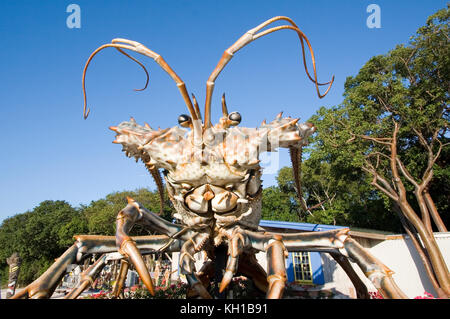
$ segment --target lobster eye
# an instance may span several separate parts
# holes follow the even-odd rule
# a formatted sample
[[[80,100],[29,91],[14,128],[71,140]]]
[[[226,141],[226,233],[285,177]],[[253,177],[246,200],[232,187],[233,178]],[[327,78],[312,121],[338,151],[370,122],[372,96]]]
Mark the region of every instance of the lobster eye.
[[[239,112],[233,112],[229,114],[228,119],[230,120],[232,125],[238,125],[241,121],[241,116]]]
[[[185,114],[181,114],[178,118],[178,123],[183,127],[189,127],[192,121],[190,116]]]

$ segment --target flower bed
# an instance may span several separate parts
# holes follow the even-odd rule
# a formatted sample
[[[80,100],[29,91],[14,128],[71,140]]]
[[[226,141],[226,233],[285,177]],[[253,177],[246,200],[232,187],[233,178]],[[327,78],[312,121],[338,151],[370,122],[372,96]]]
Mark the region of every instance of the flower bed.
[[[417,296],[412,299],[437,299],[439,298],[435,298],[432,294],[425,291],[423,296]],[[376,292],[372,291],[373,292],[369,292],[371,299],[384,299],[382,295],[377,291]]]
[[[146,288],[141,285],[132,286],[132,287],[123,289],[123,295],[125,299],[182,299],[186,298],[187,285],[183,283],[180,282],[171,284],[167,287],[163,287],[159,286],[155,287],[155,296],[152,296]],[[110,291],[103,291],[103,290],[97,293],[85,296],[83,299],[112,299],[114,298]]]

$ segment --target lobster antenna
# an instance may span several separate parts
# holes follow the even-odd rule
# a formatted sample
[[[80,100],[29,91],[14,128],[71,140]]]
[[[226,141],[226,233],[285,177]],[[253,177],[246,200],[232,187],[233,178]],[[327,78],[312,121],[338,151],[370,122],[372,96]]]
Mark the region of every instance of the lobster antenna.
[[[196,114],[197,114],[199,120],[201,120],[202,119],[201,114],[199,107],[199,105],[194,94],[192,92],[192,98],[194,105]]]
[[[93,52],[88,59],[84,68],[82,80],[84,99],[84,103],[83,116],[85,120],[88,117],[90,110],[87,106],[87,102],[85,84],[85,79],[86,71],[91,60],[97,53],[106,48],[111,47],[118,49],[119,51],[132,59],[143,67],[141,63],[124,52],[119,49],[127,49],[147,56],[155,60],[172,78],[175,82],[183,98],[193,120],[198,120],[198,116],[194,109],[186,88],[185,83],[181,79],[172,69],[159,54],[157,54],[138,42],[125,39],[113,39],[111,43],[102,45]],[[194,135],[201,136],[201,132],[194,126]],[[145,88],[147,87],[147,82]]]
[[[125,52],[121,49],[117,47],[116,49],[121,53],[134,61],[138,64],[139,64],[146,74],[146,81],[145,86],[141,89],[133,89],[136,91],[142,91],[146,89],[148,85],[149,81],[149,74],[147,70],[143,64],[139,61]],[[87,101],[85,85],[85,76],[87,68],[87,64],[88,64],[90,60],[89,60],[85,67],[83,71],[83,81],[82,79],[83,85],[84,104],[83,115],[84,119],[88,119],[87,118],[89,114],[90,110],[89,108],[86,112],[87,102]]]
[[[211,102],[215,81],[220,73],[231,59],[235,53],[248,44],[257,39],[270,33],[285,29],[288,29],[296,31],[301,42],[304,67],[308,77],[311,81],[315,83],[317,93],[319,98],[323,98],[329,91],[334,81],[334,75],[331,80],[325,83],[318,83],[317,76],[314,53],[309,41],[305,35],[289,17],[278,16],[266,21],[242,35],[232,46],[225,50],[215,69],[213,71],[207,81],[206,91],[205,112],[204,124],[206,129],[211,126],[210,116]],[[305,41],[310,51],[314,73],[314,79],[310,74],[307,67],[305,55],[305,49],[303,40]],[[284,25],[276,27],[260,32],[259,31],[270,24],[281,19],[287,21],[292,25]],[[321,94],[318,87],[324,85],[329,85],[324,94]]]
[[[225,93],[223,93],[222,98],[222,113],[224,117],[228,117],[229,113],[228,115],[228,110],[225,97]]]
[[[146,74],[146,81],[145,86],[141,89],[134,89],[134,91],[142,91],[146,89],[148,85],[149,81],[149,74],[147,70],[143,64],[140,61],[126,53],[126,52],[119,48],[116,48],[119,52],[126,56],[140,65]]]

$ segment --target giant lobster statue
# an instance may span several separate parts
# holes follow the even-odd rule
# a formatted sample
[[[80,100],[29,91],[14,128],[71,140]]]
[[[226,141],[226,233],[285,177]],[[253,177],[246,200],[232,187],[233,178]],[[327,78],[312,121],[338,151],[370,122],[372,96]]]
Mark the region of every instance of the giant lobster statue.
[[[111,128],[117,135],[113,143],[121,144],[126,155],[142,161],[155,180],[163,202],[164,187],[160,173],[162,170],[169,197],[176,211],[173,223],[167,221],[129,197],[127,205],[117,215],[116,236],[77,235],[75,243],[40,277],[12,298],[50,298],[70,264],[80,263],[93,254],[101,254],[100,258],[83,273],[79,286],[70,292],[65,298],[77,298],[92,282],[109,260],[121,259],[121,267],[114,293],[118,296],[131,261],[149,292],[154,293],[153,282],[142,256],[158,252],[180,252],[179,268],[186,277],[192,293],[202,298],[211,298],[208,288],[218,271],[216,261],[219,247],[227,247],[227,258],[220,284],[220,293],[225,290],[235,274],[242,274],[251,279],[257,288],[266,292],[267,298],[282,298],[286,280],[285,258],[289,252],[314,251],[330,253],[347,273],[357,289],[358,297],[368,297],[367,289],[350,264],[349,259],[355,262],[385,298],[407,298],[392,280],[392,272],[350,237],[348,228],[321,232],[285,233],[272,233],[259,226],[262,196],[260,154],[275,151],[281,147],[289,149],[293,165],[294,178],[301,206],[307,209],[301,193],[299,168],[302,148],[316,128],[310,123],[300,123],[298,118],[282,117],[281,113],[270,123],[263,122],[259,128],[240,127],[241,116],[237,111],[229,114],[224,95],[222,99],[222,115],[217,124],[212,125],[210,117],[211,103],[215,82],[220,73],[238,51],[256,39],[280,30],[291,30],[297,33],[301,44],[306,74],[314,84],[320,99],[327,94],[334,80],[324,83],[318,83],[313,50],[308,39],[290,18],[280,16],[268,20],[247,32],[225,51],[206,83],[206,98],[203,118],[194,95],[190,97],[185,84],[160,55],[138,42],[124,39],[115,39],[94,51],[87,61],[83,74],[84,118],[88,117],[85,89],[85,74],[90,61],[101,50],[111,47],[137,62],[147,72],[142,64],[123,50],[130,50],[151,58],[165,70],[175,82],[187,107],[189,115],[183,114],[178,117],[179,126],[156,130],[147,125],[139,125],[133,118]],[[129,232],[136,223],[157,235],[130,237]],[[209,257],[200,271],[196,272],[194,255],[203,250]],[[263,269],[257,262],[255,256],[256,252],[266,252],[268,269]],[[305,43],[310,51],[313,67],[313,76],[308,72],[305,56]],[[286,25],[264,28],[281,19]],[[326,92],[322,95],[318,87],[328,85]]]

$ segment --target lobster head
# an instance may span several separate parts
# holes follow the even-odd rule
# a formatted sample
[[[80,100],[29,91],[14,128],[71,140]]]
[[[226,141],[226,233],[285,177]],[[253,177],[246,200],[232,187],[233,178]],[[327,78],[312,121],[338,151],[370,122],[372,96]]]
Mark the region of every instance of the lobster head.
[[[196,97],[189,95],[185,84],[161,56],[138,42],[125,39],[114,39],[109,43],[101,46],[92,53],[85,66],[83,73],[84,108],[83,113],[85,120],[89,113],[86,101],[85,78],[87,68],[92,58],[101,50],[111,46],[140,65],[146,73],[147,79],[144,90],[148,83],[148,73],[143,64],[123,50],[129,50],[142,54],[153,59],[174,81],[185,103],[189,114],[181,114],[178,118],[178,125],[171,128],[154,130],[148,124],[140,125],[133,119],[109,128],[117,133],[114,143],[121,144],[127,156],[143,161],[154,177],[158,174],[154,172],[162,168],[165,172],[167,181],[173,185],[177,185],[180,194],[199,187],[207,187],[201,189],[202,195],[214,193],[207,185],[215,185],[224,189],[236,187],[233,182],[248,186],[247,181],[253,178],[259,180],[260,169],[259,164],[259,154],[281,147],[299,148],[307,143],[307,137],[313,133],[315,129],[311,123],[298,123],[298,119],[282,118],[281,113],[270,123],[263,122],[259,128],[251,128],[239,127],[242,118],[239,112],[228,112],[224,94],[222,98],[222,115],[217,124],[212,125],[210,117],[211,105],[215,81],[220,73],[232,58],[242,47],[263,36],[279,30],[292,30],[296,32],[301,43],[304,67],[308,77],[315,85],[318,96],[322,98],[327,94],[334,80],[334,76],[328,83],[318,83],[314,54],[308,39],[289,17],[275,17],[248,31],[226,50],[206,82],[206,97],[203,118]],[[312,58],[313,76],[309,73],[305,57],[305,42],[308,47]],[[287,21],[288,24],[261,30],[279,20]],[[328,85],[324,94],[320,93],[319,86]],[[244,197],[247,190],[242,190]],[[258,184],[253,188],[259,188]]]

